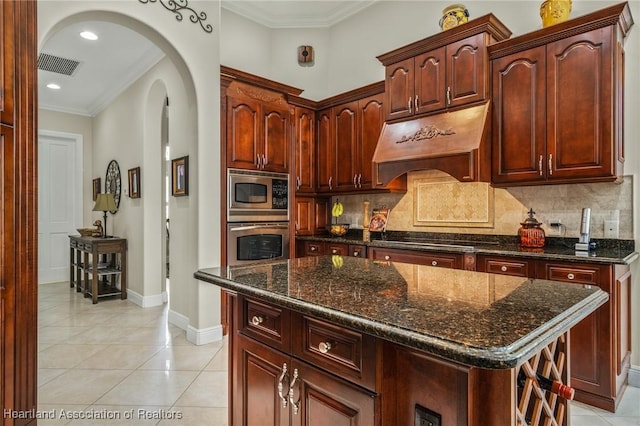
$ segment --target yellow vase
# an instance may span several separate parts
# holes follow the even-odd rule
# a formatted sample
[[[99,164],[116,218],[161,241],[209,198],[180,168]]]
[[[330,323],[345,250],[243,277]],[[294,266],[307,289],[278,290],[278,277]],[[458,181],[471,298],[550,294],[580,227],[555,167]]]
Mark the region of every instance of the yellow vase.
[[[465,6],[461,4],[455,4],[450,6],[449,6],[442,11],[443,15],[439,22],[439,24],[442,30],[446,30],[467,22],[469,17],[469,13]]]
[[[572,0],[545,0],[540,7],[540,14],[543,23],[543,27],[547,27],[568,20],[572,7]]]

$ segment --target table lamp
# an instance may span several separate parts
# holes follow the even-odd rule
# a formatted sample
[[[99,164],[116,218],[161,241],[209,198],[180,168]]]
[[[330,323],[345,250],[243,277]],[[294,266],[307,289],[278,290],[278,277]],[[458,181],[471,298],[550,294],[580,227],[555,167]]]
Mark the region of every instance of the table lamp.
[[[115,201],[114,197],[112,193],[101,193],[97,195],[96,203],[93,208],[93,211],[104,211],[104,231],[103,238],[107,237],[107,211],[114,213],[118,210]]]

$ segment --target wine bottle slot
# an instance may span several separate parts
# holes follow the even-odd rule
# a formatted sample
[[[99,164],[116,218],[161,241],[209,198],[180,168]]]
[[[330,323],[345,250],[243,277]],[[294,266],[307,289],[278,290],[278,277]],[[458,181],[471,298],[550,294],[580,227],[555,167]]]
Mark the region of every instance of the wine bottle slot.
[[[536,380],[540,388],[553,393],[567,400],[573,400],[575,394],[575,390],[571,387],[562,383],[562,382],[554,380],[547,378],[536,372]],[[523,370],[521,369],[518,375],[517,382],[519,387],[524,387],[527,377]]]

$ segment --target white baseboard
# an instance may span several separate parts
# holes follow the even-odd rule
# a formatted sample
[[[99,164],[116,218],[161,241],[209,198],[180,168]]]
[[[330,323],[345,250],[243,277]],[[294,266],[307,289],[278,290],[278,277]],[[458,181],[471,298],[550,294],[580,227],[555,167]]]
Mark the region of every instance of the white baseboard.
[[[148,296],[144,296],[134,291],[127,289],[127,298],[133,303],[144,308],[163,305],[168,299],[165,291],[159,294]]]
[[[168,322],[173,325],[187,332],[189,325],[189,318],[185,316],[170,309],[168,312]]]
[[[203,329],[197,329],[191,326],[188,327],[187,332],[187,340],[196,345],[202,345],[214,342],[221,341],[223,337],[223,330],[221,325],[216,326]]]
[[[628,384],[631,386],[640,388],[640,366],[631,365],[630,370],[629,369]]]

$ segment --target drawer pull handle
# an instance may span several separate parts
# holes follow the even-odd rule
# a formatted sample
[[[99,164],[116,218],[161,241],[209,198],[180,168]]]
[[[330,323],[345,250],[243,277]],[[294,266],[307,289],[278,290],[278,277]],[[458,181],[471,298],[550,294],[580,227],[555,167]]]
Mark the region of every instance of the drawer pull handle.
[[[325,354],[329,352],[331,350],[332,346],[330,342],[320,342],[318,346],[318,350],[323,354]]]
[[[294,415],[297,415],[299,411],[299,403],[295,402],[294,399],[294,386],[299,377],[298,374],[298,370],[294,368],[293,378],[290,384],[289,389],[289,402],[291,403],[293,410]]]
[[[569,273],[567,276],[568,279],[573,280],[575,277],[576,276],[572,273]]]
[[[287,407],[288,400],[287,399],[283,394],[284,387],[283,382],[284,379],[287,374],[287,364],[283,362],[282,372],[278,380],[278,394],[282,402],[283,409]]]
[[[310,249],[311,251],[315,251],[318,249],[314,246],[311,246]]]
[[[439,263],[435,260],[434,259],[431,263],[432,266],[437,266],[438,264]]]
[[[385,255],[384,259],[388,261],[389,259],[390,261],[390,256],[389,255]]]
[[[353,256],[355,257],[359,257],[360,252],[358,250],[354,250],[353,252]]]
[[[251,319],[251,324],[253,324],[255,326],[259,325],[263,323],[264,319],[262,316],[253,316]]]
[[[338,250],[334,248],[333,250],[332,248],[332,254],[337,254],[338,252]]]
[[[501,268],[500,268],[502,272],[506,272],[508,270],[507,266],[501,266]]]

